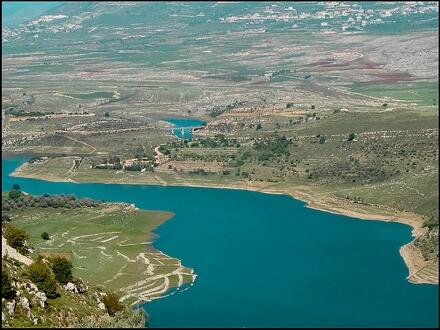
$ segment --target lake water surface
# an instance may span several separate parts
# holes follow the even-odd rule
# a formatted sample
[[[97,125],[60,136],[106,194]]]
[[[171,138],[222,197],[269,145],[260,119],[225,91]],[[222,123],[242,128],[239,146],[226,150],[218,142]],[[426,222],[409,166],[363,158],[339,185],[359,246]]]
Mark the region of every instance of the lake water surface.
[[[360,220],[305,208],[304,203],[284,195],[273,195],[241,190],[133,185],[56,183],[8,176],[24,160],[16,157],[2,160],[2,190],[10,190],[13,183],[18,183],[24,191],[34,194],[61,193],[110,201],[123,201],[136,204],[139,208],[172,211],[176,215],[155,231],[159,236],[153,245],[165,253],[182,260],[182,264],[194,268],[198,277],[190,289],[144,305],[150,317],[149,327],[389,327],[438,327],[438,285],[415,285],[407,282],[408,271],[399,253],[399,248],[411,240],[411,228],[403,224]]]

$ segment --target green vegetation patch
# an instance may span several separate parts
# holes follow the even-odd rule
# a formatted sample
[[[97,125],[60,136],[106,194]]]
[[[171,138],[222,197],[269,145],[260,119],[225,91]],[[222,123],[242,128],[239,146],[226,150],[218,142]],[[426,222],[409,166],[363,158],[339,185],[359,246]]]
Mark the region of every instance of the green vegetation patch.
[[[386,98],[386,97],[394,99],[398,101],[413,102],[419,105],[429,106],[430,105],[438,105],[438,82],[432,81],[434,82],[409,82],[392,84],[370,83],[356,83],[351,87],[351,91],[374,97],[382,98]]]
[[[141,211],[123,204],[102,204],[93,208],[80,208],[72,212],[66,208],[52,208],[30,207],[17,210],[11,210],[10,215],[15,226],[25,230],[29,235],[29,245],[34,248],[34,254],[43,254],[47,256],[68,255],[73,265],[73,276],[85,279],[93,285],[98,285],[108,290],[117,291],[126,298],[134,296],[139,300],[148,300],[152,296],[158,297],[171,287],[183,285],[185,281],[183,275],[189,276],[193,280],[192,270],[181,266],[180,261],[157,251],[152,247],[153,235],[152,231],[158,226],[171,217],[172,213],[155,211]],[[147,289],[135,284],[142,281],[149,283],[158,282]],[[176,282],[170,282],[169,277],[174,275],[182,279]],[[41,237],[43,232],[48,233],[50,239],[46,240]]]
[[[97,91],[99,92],[85,93],[65,93],[64,95],[80,99],[88,100],[89,99],[105,99],[112,98],[113,96],[113,92],[103,91]]]

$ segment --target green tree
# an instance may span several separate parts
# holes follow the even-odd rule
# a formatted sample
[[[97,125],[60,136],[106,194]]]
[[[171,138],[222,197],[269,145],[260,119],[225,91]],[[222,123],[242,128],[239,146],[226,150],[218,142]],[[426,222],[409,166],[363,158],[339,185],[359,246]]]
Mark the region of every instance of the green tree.
[[[20,198],[22,193],[21,192],[20,190],[12,189],[9,193],[9,195],[8,193],[10,199],[16,200]]]
[[[41,235],[41,238],[45,240],[49,240],[50,238],[48,233],[47,232],[43,232]]]
[[[57,256],[57,257],[52,258],[50,259],[51,263],[51,267],[57,281],[62,284],[66,284],[73,279],[72,272],[73,264],[64,257]]]
[[[2,298],[11,299],[15,297],[15,291],[12,287],[11,280],[7,272],[3,269],[2,270]]]
[[[356,134],[354,133],[350,133],[348,136],[347,142],[348,141],[352,141],[356,138]]]
[[[261,130],[262,129],[262,125],[260,123],[256,125],[256,130]]]
[[[110,116],[109,112],[105,112],[104,116],[106,117],[110,117]]]
[[[16,249],[21,253],[27,253],[26,246],[26,242],[29,238],[28,234],[23,230],[16,227],[10,224],[5,224],[4,227],[4,234],[5,238],[10,246]]]
[[[124,305],[119,301],[119,297],[116,294],[112,293],[107,293],[103,298],[103,302],[109,315],[114,316],[116,312],[125,310],[124,309]]]
[[[40,290],[44,292],[48,298],[54,298],[58,296],[56,279],[52,271],[42,260],[38,260],[33,263],[29,266],[28,274],[30,279],[38,288]]]

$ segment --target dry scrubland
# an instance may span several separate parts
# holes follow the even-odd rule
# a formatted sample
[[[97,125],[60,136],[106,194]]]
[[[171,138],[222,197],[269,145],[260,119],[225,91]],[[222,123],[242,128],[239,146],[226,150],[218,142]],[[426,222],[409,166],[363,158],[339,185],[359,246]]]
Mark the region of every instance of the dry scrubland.
[[[293,29],[291,24],[268,21],[263,24],[267,31],[252,28],[244,21],[228,24],[218,18],[227,16],[218,5],[211,12],[199,7],[191,18],[172,16],[173,23],[157,19],[147,7],[143,13],[157,25],[159,31],[152,31],[129,12],[140,8],[107,8],[105,4],[91,5],[79,14],[71,7],[58,10],[78,14],[82,21],[77,29],[63,33],[64,42],[48,37],[34,38],[30,46],[25,39],[7,43],[3,57],[2,110],[2,145],[4,151],[47,157],[19,168],[13,175],[59,181],[218,186],[286,193],[309,202],[312,207],[361,217],[403,222],[413,226],[415,240],[401,251],[409,268],[409,280],[419,283],[438,283],[438,28],[388,25],[380,31],[366,28],[365,33],[343,32],[313,25]],[[184,143],[170,134],[169,124],[161,120],[167,117],[198,118],[207,121],[207,126],[196,132],[194,141]],[[144,158],[146,164],[157,164],[153,171],[127,171],[120,168],[125,160]],[[92,167],[103,163],[118,167],[114,169],[97,169]],[[198,12],[216,16],[207,24]],[[210,28],[202,35],[201,26]],[[96,12],[92,19],[87,10]],[[199,24],[188,24],[193,18]]]

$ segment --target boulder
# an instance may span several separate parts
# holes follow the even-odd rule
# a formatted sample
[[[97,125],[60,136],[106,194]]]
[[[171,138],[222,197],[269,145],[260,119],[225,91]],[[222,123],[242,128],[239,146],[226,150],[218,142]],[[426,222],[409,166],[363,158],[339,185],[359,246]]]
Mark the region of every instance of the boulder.
[[[29,305],[30,307],[28,299],[25,297],[21,297],[20,300],[20,304],[25,310],[29,309]]]
[[[78,293],[78,290],[75,284],[71,282],[68,282],[67,284],[63,286],[65,290],[70,291],[77,293]]]
[[[105,304],[101,302],[101,303],[98,304],[98,307],[102,310],[106,310]]]
[[[77,280],[75,284],[76,284],[77,289],[79,293],[82,293],[87,292],[88,288],[88,287],[83,281],[79,280]]]
[[[31,314],[30,306],[28,298],[23,296],[23,297],[20,298],[20,302],[19,302],[22,307],[27,313],[27,317],[30,318],[32,317],[32,312]]]
[[[38,291],[35,295],[41,308],[44,308],[45,307],[45,303],[47,300],[47,298],[44,292],[42,292]]]
[[[32,283],[28,283],[27,285],[30,290],[33,291],[38,291],[38,289],[36,285]]]
[[[6,308],[9,315],[13,315],[15,310],[16,303],[15,300],[10,301],[12,302],[7,302],[6,304]]]

